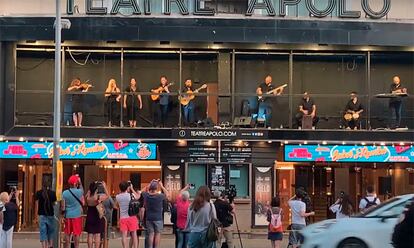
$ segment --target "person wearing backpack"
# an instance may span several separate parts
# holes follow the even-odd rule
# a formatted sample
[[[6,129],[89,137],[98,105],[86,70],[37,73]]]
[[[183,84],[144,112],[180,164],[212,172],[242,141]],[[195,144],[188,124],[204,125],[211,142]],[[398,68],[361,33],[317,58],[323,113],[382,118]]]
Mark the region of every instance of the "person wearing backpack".
[[[201,186],[197,191],[193,202],[190,206],[187,219],[186,230],[190,232],[189,236],[188,247],[191,248],[213,248],[217,238],[214,240],[209,239],[209,231],[211,223],[215,223],[217,218],[216,210],[214,206],[210,201],[211,197],[210,189],[206,186]]]
[[[268,238],[271,242],[271,247],[274,248],[280,248],[283,237],[283,233],[282,220],[283,212],[281,207],[280,206],[280,197],[276,196],[272,198],[271,203],[271,207],[268,209],[267,214],[267,221],[269,222],[268,231]]]
[[[139,244],[139,240],[137,236],[138,224],[138,220],[137,216],[139,209],[137,209],[137,213],[135,213],[135,204],[131,204],[140,198],[142,192],[136,192],[133,187],[131,183],[126,181],[122,181],[119,185],[120,193],[116,197],[116,204],[120,215],[119,226],[122,237],[121,243],[123,248],[129,247],[129,243],[127,241],[128,233],[130,234],[132,241],[132,248],[138,248]]]
[[[69,248],[71,237],[73,234],[74,246],[75,248],[79,248],[79,239],[82,232],[82,217],[83,207],[85,203],[84,196],[83,197],[84,192],[82,186],[80,177],[77,175],[73,175],[69,177],[68,182],[70,188],[66,190],[62,193],[62,200],[63,198],[62,207],[62,211],[64,214],[64,218],[65,226],[64,230],[65,236],[65,248]]]
[[[361,200],[359,206],[359,208],[362,213],[366,211],[370,208],[380,204],[380,201],[375,194],[373,186],[369,185],[366,190],[367,195],[363,198]]]

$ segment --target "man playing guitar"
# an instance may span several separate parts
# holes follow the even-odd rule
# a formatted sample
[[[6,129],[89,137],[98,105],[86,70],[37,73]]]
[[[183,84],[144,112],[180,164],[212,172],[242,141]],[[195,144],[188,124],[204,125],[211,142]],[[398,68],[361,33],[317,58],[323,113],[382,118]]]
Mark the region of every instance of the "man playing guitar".
[[[393,82],[390,87],[390,93],[397,95],[395,96],[397,97],[390,98],[389,106],[392,120],[393,120],[393,114],[395,114],[395,121],[392,125],[391,128],[397,128],[400,126],[401,122],[402,101],[402,97],[398,96],[400,94],[407,94],[407,89],[405,88],[401,85],[399,76],[394,76],[393,78]]]
[[[167,121],[168,113],[169,101],[169,97],[168,93],[170,93],[169,87],[168,80],[166,76],[161,76],[160,79],[160,85],[158,88],[152,89],[151,88],[151,92],[157,94],[152,96],[151,96],[154,101],[155,105],[154,114],[154,120],[156,119],[155,116],[156,114],[158,117],[158,122],[161,127],[165,127]],[[158,98],[155,96],[159,96]],[[154,123],[156,123],[155,120]]]
[[[256,90],[256,94],[258,95],[259,104],[258,105],[258,111],[257,118],[260,119],[265,119],[265,125],[267,126],[271,126],[272,124],[272,103],[271,98],[273,97],[265,97],[264,95],[268,94],[269,95],[281,95],[283,92],[284,87],[288,86],[287,85],[283,85],[280,87],[275,88],[272,84],[272,77],[269,75],[267,75],[264,82],[259,85]]]
[[[352,129],[357,130],[360,126],[360,117],[361,113],[365,110],[362,104],[359,100],[355,91],[351,92],[350,97],[351,98],[348,102],[345,108],[345,113],[344,117],[345,125],[346,129]]]
[[[194,93],[198,93],[201,90],[207,88],[207,84],[203,84],[200,88],[196,89],[194,89],[193,84],[191,79],[186,79],[184,86],[182,90],[182,95],[180,95],[179,99],[183,109],[184,125],[187,126],[193,125],[195,120],[195,103],[194,101],[195,97]]]

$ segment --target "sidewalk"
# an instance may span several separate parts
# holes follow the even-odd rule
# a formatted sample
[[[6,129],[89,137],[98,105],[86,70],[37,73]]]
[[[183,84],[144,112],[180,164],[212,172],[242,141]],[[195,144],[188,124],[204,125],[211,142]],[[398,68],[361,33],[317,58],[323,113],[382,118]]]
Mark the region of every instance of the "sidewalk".
[[[40,248],[40,241],[33,239],[25,239],[20,237],[16,237],[13,242],[13,248]],[[243,247],[246,248],[266,248],[270,247],[270,242],[266,238],[260,239],[254,238],[256,239],[242,239]],[[174,239],[168,237],[161,240],[161,244],[160,248],[174,248]],[[121,248],[121,241],[118,237],[117,239],[111,239],[109,243],[109,248]],[[234,241],[235,247],[240,248],[240,241],[235,238]],[[287,238],[285,235],[282,245],[283,248],[287,246]],[[140,248],[144,248],[144,240],[140,237]],[[81,248],[87,247],[87,244],[81,244]]]

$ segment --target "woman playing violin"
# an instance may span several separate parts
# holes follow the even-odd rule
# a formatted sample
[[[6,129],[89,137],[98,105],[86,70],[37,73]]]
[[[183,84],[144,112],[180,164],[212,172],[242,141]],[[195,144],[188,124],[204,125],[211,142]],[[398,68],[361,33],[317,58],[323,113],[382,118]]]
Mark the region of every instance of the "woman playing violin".
[[[82,126],[83,114],[83,96],[82,92],[87,92],[92,85],[85,83],[81,83],[80,79],[78,78],[74,78],[76,79],[73,79],[68,89],[68,91],[73,92],[71,100],[72,100],[72,112],[73,122],[76,127],[80,127]]]

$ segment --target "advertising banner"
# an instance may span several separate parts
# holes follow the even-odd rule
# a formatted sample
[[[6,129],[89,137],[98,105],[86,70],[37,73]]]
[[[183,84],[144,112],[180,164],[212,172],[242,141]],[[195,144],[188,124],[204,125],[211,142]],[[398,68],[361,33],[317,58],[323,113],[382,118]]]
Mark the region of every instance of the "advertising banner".
[[[308,162],[312,161],[321,162],[410,162],[414,162],[414,148],[408,145],[404,146],[380,146],[368,145],[364,146],[354,145],[285,145],[284,156],[285,161],[300,162]]]
[[[254,226],[268,226],[267,217],[267,211],[270,206],[272,195],[272,167],[256,167],[254,170],[254,177],[255,175],[254,184],[254,200],[255,198],[254,205]]]
[[[90,159],[100,159],[123,160],[155,160],[157,157],[157,148],[156,144],[150,143],[135,143],[119,142],[115,143],[97,142],[62,142],[60,145],[60,159],[64,160],[77,159],[75,160]],[[51,159],[53,156],[53,142],[0,142],[0,158],[7,159]]]

